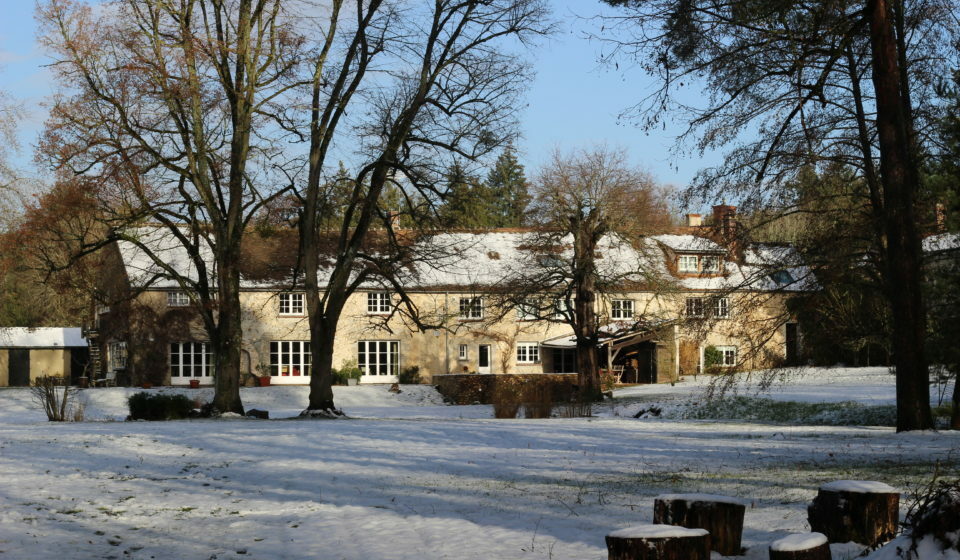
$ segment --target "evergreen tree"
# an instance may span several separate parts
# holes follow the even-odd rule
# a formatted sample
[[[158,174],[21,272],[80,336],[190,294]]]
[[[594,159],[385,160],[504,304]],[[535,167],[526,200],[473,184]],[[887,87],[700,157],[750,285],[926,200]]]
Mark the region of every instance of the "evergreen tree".
[[[493,203],[494,215],[492,219],[494,227],[519,227],[525,224],[526,210],[531,198],[528,192],[529,186],[525,175],[523,166],[519,163],[514,147],[511,143],[503,151],[488,174],[486,182],[486,186]]]
[[[459,162],[452,164],[445,176],[446,188],[443,203],[438,210],[439,220],[441,227],[459,229],[477,229],[497,227],[497,203],[490,188],[482,183],[479,178],[467,172]]]

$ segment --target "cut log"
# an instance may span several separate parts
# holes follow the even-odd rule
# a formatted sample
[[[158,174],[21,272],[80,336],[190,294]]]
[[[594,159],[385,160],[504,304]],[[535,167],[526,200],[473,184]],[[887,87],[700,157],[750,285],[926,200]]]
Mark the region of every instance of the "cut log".
[[[896,535],[899,519],[899,493],[888,485],[879,482],[840,480],[821,486],[817,496],[808,508],[808,518],[812,531],[823,533],[830,542],[843,543],[850,541],[873,547],[890,540]]]
[[[827,537],[821,533],[814,532],[812,533],[794,534],[778,540],[771,544],[769,550],[769,560],[831,560],[832,558]]]
[[[705,529],[710,533],[711,549],[725,556],[741,555],[741,540],[746,506],[742,501],[732,497],[702,494],[669,494],[659,496],[655,499],[653,522],[695,529]]]
[[[668,525],[646,524],[616,531],[606,536],[609,560],[710,560],[710,534],[704,529],[690,529]]]

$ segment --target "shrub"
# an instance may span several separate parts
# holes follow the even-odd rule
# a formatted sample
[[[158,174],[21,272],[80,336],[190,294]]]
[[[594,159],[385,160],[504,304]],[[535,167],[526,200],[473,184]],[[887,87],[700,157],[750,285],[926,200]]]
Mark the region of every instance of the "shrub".
[[[521,405],[519,392],[514,384],[506,383],[495,385],[492,392],[491,401],[493,405],[495,418],[516,418]]]
[[[960,502],[960,480],[937,480],[936,475],[931,482],[918,490],[916,499],[911,505],[903,524],[910,536],[912,543],[911,552],[916,554],[919,543],[924,537],[931,536],[939,542],[941,546],[947,549],[960,549]]]
[[[601,390],[606,393],[615,389],[616,381],[616,374],[610,371],[606,370],[601,370],[600,376]]]
[[[419,366],[411,366],[401,370],[399,374],[399,384],[421,384],[421,378],[419,372]]]
[[[83,405],[76,398],[77,390],[67,384],[63,377],[51,376],[43,376],[35,379],[31,391],[34,402],[44,410],[49,421],[83,421]]]
[[[592,402],[577,398],[575,398],[564,402],[559,405],[559,416],[565,418],[569,418],[592,417]]]
[[[133,420],[166,420],[188,418],[194,407],[194,401],[183,395],[152,394],[145,392],[139,392],[129,397],[128,402],[130,414],[129,418]]]
[[[723,363],[723,353],[714,346],[710,345],[704,349],[704,368],[705,372],[711,372]]]

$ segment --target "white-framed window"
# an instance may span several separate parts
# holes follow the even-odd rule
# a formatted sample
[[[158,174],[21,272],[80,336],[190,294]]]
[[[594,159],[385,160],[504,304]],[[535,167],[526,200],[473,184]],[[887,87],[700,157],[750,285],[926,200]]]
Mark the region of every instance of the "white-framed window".
[[[192,378],[211,377],[213,366],[213,360],[212,349],[208,344],[200,342],[175,342],[170,344],[169,358],[171,378]]]
[[[458,360],[468,360],[468,344],[460,344],[458,352]]]
[[[390,314],[392,307],[392,299],[390,293],[385,291],[378,292],[368,292],[367,297],[367,314]]]
[[[529,321],[538,319],[539,315],[539,306],[533,301],[526,301],[519,304],[516,309],[517,317],[517,321]]]
[[[110,312],[110,306],[103,304],[97,304],[95,312],[97,316],[98,315],[105,314]]]
[[[171,292],[167,292],[167,307],[185,307],[190,305],[190,299],[187,293],[182,291],[175,291]]]
[[[717,297],[713,299],[713,316],[717,318],[725,319],[730,317],[730,305],[728,297]]]
[[[737,346],[716,346],[717,350],[721,353],[722,357],[721,361],[718,365],[724,367],[732,367],[736,365],[737,361]]]
[[[690,298],[686,298],[686,305],[685,314],[687,317],[700,318],[704,317],[704,302],[702,297],[692,297]]]
[[[686,273],[695,273],[699,272],[698,263],[698,255],[680,255],[678,258],[678,271]]]
[[[701,268],[702,272],[709,273],[715,273],[720,271],[720,260],[719,256],[713,255],[704,255],[701,259]]]
[[[304,293],[300,292],[279,293],[279,314],[287,316],[300,316],[304,315]]]
[[[364,375],[373,376],[395,376],[399,374],[399,341],[393,340],[367,340],[358,342],[358,352],[357,359],[358,367],[363,371]]]
[[[126,368],[128,360],[127,345],[125,341],[119,342],[110,342],[107,347],[108,369],[112,371]]]
[[[270,341],[270,368],[271,376],[288,377],[309,376],[311,365],[310,341]]]
[[[459,318],[462,320],[475,320],[483,318],[483,297],[461,297],[459,300]]]
[[[540,362],[540,354],[539,343],[533,342],[519,342],[517,345],[516,362],[519,364],[534,364]]]
[[[634,315],[634,301],[629,299],[613,299],[611,302],[611,319],[632,319]]]
[[[553,302],[553,311],[551,319],[560,321],[564,320],[569,316],[571,316],[575,313],[573,300],[568,303],[566,299],[562,298],[559,298]]]

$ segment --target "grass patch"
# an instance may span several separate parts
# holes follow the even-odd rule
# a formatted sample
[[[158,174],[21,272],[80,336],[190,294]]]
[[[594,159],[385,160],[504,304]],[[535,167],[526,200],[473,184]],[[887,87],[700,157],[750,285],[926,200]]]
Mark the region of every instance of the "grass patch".
[[[675,415],[680,419],[729,420],[800,425],[859,426],[896,426],[896,407],[892,405],[865,405],[850,401],[830,403],[814,403],[790,401],[775,401],[770,399],[739,396],[709,401],[701,404],[686,406]]]

